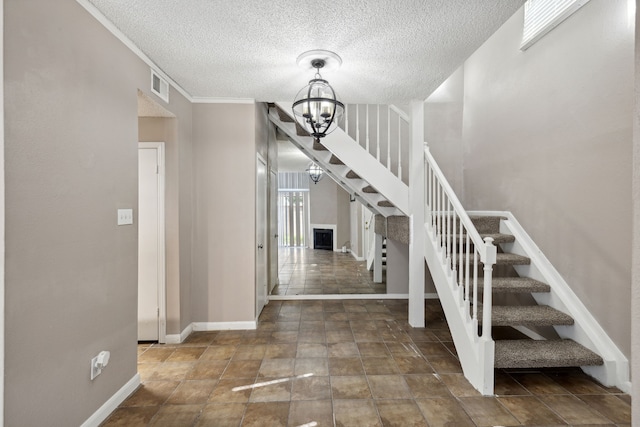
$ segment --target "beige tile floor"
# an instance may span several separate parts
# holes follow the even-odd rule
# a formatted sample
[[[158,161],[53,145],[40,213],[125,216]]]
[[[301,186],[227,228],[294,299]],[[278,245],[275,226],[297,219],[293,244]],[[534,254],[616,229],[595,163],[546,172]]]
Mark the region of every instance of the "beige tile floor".
[[[139,345],[138,370],[144,383],[105,421],[104,426],[429,426],[561,426],[569,425],[630,426],[630,397],[616,389],[601,386],[578,370],[542,370],[496,371],[496,397],[481,397],[469,384],[463,376],[443,313],[437,301],[426,301],[427,328],[414,330],[407,323],[407,302],[390,300],[317,300],[313,301],[270,301],[261,315],[257,330],[194,333],[181,345]]]
[[[357,294],[386,294],[386,272],[383,271],[383,283],[373,283],[373,273],[367,270],[364,261],[359,262],[349,253],[345,253],[305,248],[295,248],[281,247],[278,252],[279,276],[279,284],[272,290],[272,295]]]

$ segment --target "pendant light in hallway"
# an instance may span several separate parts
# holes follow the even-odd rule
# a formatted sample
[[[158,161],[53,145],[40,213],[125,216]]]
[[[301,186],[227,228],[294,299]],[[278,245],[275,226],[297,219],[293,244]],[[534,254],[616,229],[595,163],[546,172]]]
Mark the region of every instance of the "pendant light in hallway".
[[[338,68],[342,62],[341,58],[333,52],[322,50],[312,50],[302,54],[296,59],[299,66],[306,68],[310,65],[315,71],[314,79],[310,80],[308,85],[301,89],[296,96],[292,107],[295,120],[303,128],[317,141],[334,130],[337,126],[344,113],[344,104],[338,100],[336,93],[327,80],[323,79],[320,73],[320,69]]]

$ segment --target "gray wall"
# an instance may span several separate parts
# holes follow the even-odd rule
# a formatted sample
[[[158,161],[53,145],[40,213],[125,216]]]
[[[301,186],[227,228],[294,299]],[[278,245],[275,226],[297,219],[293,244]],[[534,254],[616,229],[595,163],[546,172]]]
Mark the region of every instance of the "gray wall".
[[[338,250],[344,245],[348,245],[350,237],[349,198],[349,194],[332,179],[328,176],[324,176],[322,180],[315,184],[311,182],[310,187],[310,224],[336,224],[336,235],[334,237]]]
[[[409,291],[409,245],[390,239],[386,239],[387,262],[386,275],[386,292],[390,294],[407,294]]]
[[[4,1],[5,12],[6,204],[6,308],[5,425],[79,425],[136,373],[137,226],[116,226],[116,208],[137,208],[137,108],[135,78],[149,74],[147,69],[73,1],[16,1]],[[89,360],[101,350],[111,350],[110,366],[92,383],[89,378]],[[114,72],[113,63],[131,72],[126,78]]]
[[[464,98],[464,68],[460,67],[426,100],[424,108],[425,141],[429,144],[430,151],[449,182],[452,188],[462,201],[464,198],[463,178],[464,162],[463,154],[462,133]]]
[[[5,425],[80,425],[136,374],[137,306],[137,226],[116,226],[117,208],[137,208],[137,145],[138,139],[137,88],[149,94],[149,68],[74,1],[6,0],[4,6],[6,202],[6,293]],[[179,153],[180,168],[190,165],[191,104],[172,89],[170,104],[163,105],[178,117],[177,141],[185,142]],[[191,323],[189,311],[179,299],[190,290],[190,240],[180,241],[180,295],[173,301],[180,301],[180,324]],[[180,231],[191,234],[189,167],[181,177],[179,203],[188,213],[180,219]],[[112,351],[109,365],[93,383],[89,378],[89,360],[101,350]],[[174,309],[171,315],[173,328],[177,327]]]
[[[640,381],[636,380],[640,377],[640,94],[637,90],[640,85],[640,32],[636,32],[635,49],[635,105],[633,125],[633,223],[632,232],[633,236],[632,265],[632,293],[631,304],[632,312],[631,323],[632,327],[631,336],[631,363],[632,379],[637,378],[632,383],[633,389],[631,394],[637,398],[640,394]],[[632,404],[632,421],[634,427],[640,426],[640,404]],[[640,28],[640,19],[636,13],[636,28]]]
[[[525,52],[518,50],[522,27],[522,10],[517,13],[464,63],[464,87],[458,75],[453,76],[450,83],[464,93],[463,120],[443,121],[440,125],[452,129],[432,130],[429,135],[462,135],[464,206],[471,210],[511,210],[622,351],[630,356],[631,208],[631,178],[634,32],[626,0],[593,0]],[[454,151],[443,138],[429,141],[438,153]],[[460,160],[438,154],[449,165],[460,164]]]
[[[250,321],[255,319],[255,216],[256,162],[256,104],[196,104],[193,109],[194,165],[195,197],[196,201],[193,264],[192,314],[195,321],[208,322]]]

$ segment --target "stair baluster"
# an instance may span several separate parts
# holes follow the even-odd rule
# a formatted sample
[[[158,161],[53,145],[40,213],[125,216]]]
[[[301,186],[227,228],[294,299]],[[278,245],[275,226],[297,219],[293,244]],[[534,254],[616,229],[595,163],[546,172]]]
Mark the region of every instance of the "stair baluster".
[[[478,318],[478,306],[483,305],[482,325],[491,325],[492,281],[493,266],[496,261],[497,250],[493,243],[493,238],[488,237],[483,240],[427,149],[425,149],[425,161],[426,214],[427,238],[432,241],[425,249],[425,258],[431,271],[457,347],[461,356],[460,360],[465,374],[474,387],[484,394],[493,394],[493,369],[495,345],[492,339],[490,326],[483,327],[480,336],[478,332],[478,326],[482,321]],[[483,263],[483,278],[484,288],[482,294],[478,293],[478,263]],[[473,282],[473,290],[471,290],[471,278]],[[463,241],[466,246],[463,251]]]

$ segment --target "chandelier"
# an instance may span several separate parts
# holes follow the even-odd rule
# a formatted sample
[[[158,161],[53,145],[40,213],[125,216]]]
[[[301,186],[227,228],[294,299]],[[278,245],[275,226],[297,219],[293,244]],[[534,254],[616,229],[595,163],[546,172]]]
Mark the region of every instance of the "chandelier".
[[[296,96],[292,107],[295,120],[303,128],[317,141],[335,129],[344,113],[344,104],[338,100],[336,93],[327,80],[323,79],[319,71],[326,66],[338,66],[342,63],[340,57],[332,52],[321,50],[315,50],[304,53],[297,58],[298,65],[304,66],[308,64],[315,69],[315,75],[308,85],[301,89]]]
[[[321,180],[324,175],[324,173],[322,169],[316,164],[312,162],[306,170],[309,174],[310,179],[316,184]]]

